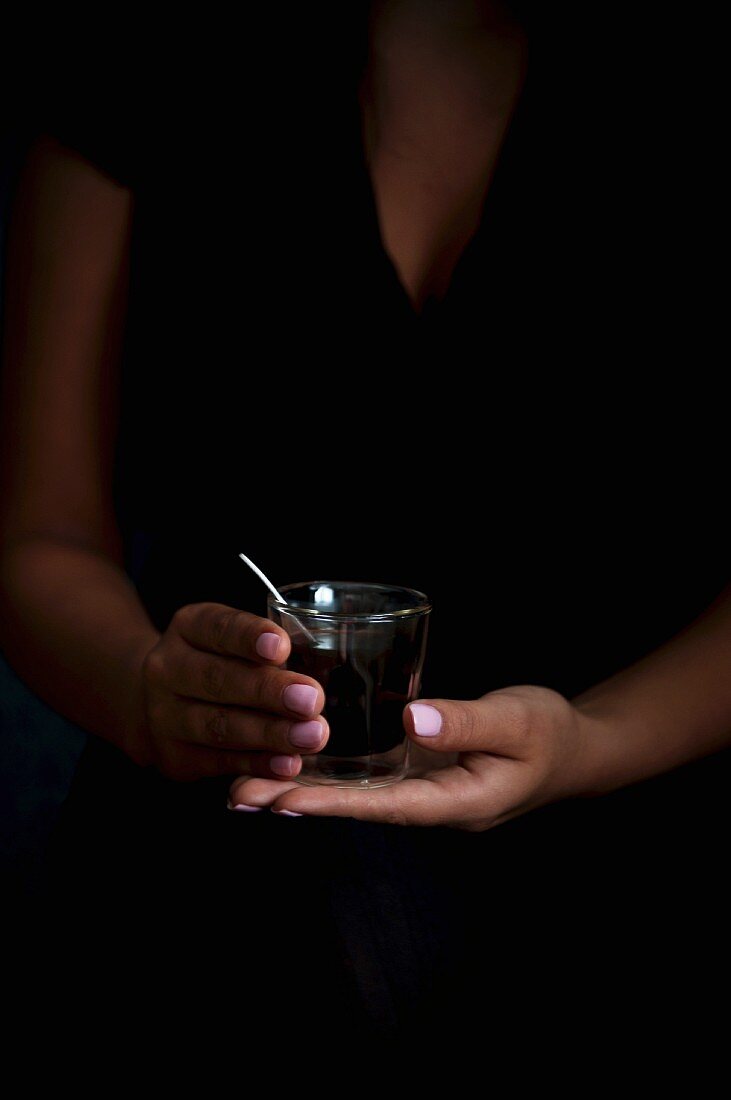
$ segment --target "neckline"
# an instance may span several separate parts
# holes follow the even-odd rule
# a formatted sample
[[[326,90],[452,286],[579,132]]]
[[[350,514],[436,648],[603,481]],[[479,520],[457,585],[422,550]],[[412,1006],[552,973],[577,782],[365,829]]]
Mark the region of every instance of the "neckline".
[[[456,288],[465,280],[472,256],[479,246],[487,227],[500,212],[504,193],[511,190],[511,174],[515,169],[522,153],[528,115],[529,99],[529,77],[526,73],[500,148],[496,165],[483,198],[479,221],[473,233],[461,251],[453,269],[447,288],[443,296],[427,298],[419,311],[400,277],[396,267],[384,244],[372,176],[366,155],[362,129],[362,111],[358,103],[360,161],[367,188],[372,221],[376,231],[377,247],[394,280],[411,315],[420,322],[427,323],[440,316],[445,306],[453,299]]]

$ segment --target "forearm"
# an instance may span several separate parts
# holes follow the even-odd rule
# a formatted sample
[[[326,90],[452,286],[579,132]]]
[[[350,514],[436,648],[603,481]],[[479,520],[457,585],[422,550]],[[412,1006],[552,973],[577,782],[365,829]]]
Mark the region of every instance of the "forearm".
[[[14,669],[43,700],[74,722],[122,748],[141,763],[145,761],[138,728],[138,697],[142,660],[159,637],[126,573],[110,557],[86,548],[50,538],[29,536],[7,547],[2,555],[0,593],[0,644]]]
[[[676,637],[638,663],[573,700],[583,719],[583,759],[580,781],[587,793],[601,793],[648,777],[731,745],[731,592],[727,591],[699,618]]]

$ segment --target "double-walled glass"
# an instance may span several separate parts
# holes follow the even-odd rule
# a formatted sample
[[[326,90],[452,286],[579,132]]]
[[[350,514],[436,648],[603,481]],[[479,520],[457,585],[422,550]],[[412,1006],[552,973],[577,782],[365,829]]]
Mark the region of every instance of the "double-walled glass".
[[[431,605],[426,595],[414,590],[377,584],[330,581],[318,581],[287,585],[280,589],[286,605],[269,596],[268,617],[287,631],[293,648],[286,667],[317,679],[325,691],[324,715],[330,726],[330,739],[321,754],[303,756],[303,768],[297,780],[301,783],[373,788],[402,779],[408,767],[408,743],[402,721],[403,707],[419,695]]]

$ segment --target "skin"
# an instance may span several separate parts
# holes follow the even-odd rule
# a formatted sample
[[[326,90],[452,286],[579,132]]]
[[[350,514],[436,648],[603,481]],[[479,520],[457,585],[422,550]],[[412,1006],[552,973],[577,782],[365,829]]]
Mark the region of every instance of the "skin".
[[[415,748],[413,775],[396,784],[368,792],[328,787],[315,788],[258,779],[238,779],[230,789],[230,805],[297,814],[346,816],[401,825],[448,825],[471,831],[483,831],[560,798],[600,795],[731,745],[731,592],[724,592],[708,610],[678,636],[640,662],[570,702],[550,689],[523,685],[490,693],[475,701],[418,700],[437,710],[443,722],[439,734],[419,737],[410,705],[404,712],[404,727]]]
[[[111,495],[113,450],[119,395],[119,338],[124,318],[132,194],[50,139],[41,139],[28,158],[9,240],[8,301],[0,437],[0,644],[13,667],[41,698],[79,725],[118,746],[138,763],[182,782],[212,775],[238,776],[231,786],[232,803],[290,814],[345,814],[373,820],[484,829],[555,798],[612,789],[726,745],[731,724],[731,690],[726,673],[731,649],[731,611],[726,597],[683,635],[646,661],[571,703],[550,691],[530,686],[495,692],[475,701],[425,700],[442,715],[442,731],[428,738],[416,735],[408,707],[404,726],[417,747],[418,776],[370,793],[294,787],[303,754],[322,748],[328,735],[317,682],[284,669],[290,642],[277,626],[238,609],[208,602],[182,607],[162,634],[155,629],[126,573]],[[525,45],[519,30],[498,4],[394,2],[375,6],[371,66],[362,90],[364,134],[384,242],[416,310],[447,290],[454,266],[474,231],[525,71]],[[311,705],[298,714],[291,705],[290,687],[312,688]],[[268,657],[256,648],[265,634],[280,637],[280,648]],[[294,744],[309,734],[312,745]]]
[[[277,668],[289,656],[290,644],[285,631],[266,620],[221,604],[184,605],[174,616],[171,625],[145,657],[142,668],[143,696],[140,733],[148,754],[143,763],[151,763],[176,780],[194,779],[203,774],[226,774],[242,766],[252,775],[296,776],[301,769],[301,757],[296,750],[318,751],[326,744],[329,732],[326,720],[319,716],[325,702],[322,688],[314,679]],[[269,660],[263,659],[256,647],[272,645],[276,654]]]
[[[121,543],[111,501],[112,458],[118,381],[116,342],[124,306],[124,284],[132,201],[129,193],[53,142],[42,140],[29,158],[10,241],[8,321],[2,409],[2,542],[0,548],[0,643],[11,664],[45,701],[84,728],[116,744],[141,765],[154,765],[172,779],[186,780],[218,774],[295,775],[301,762],[292,740],[317,731],[303,722],[315,722],[320,734],[307,752],[325,743],[328,725],[319,718],[323,690],[312,679],[277,668],[287,658],[289,642],[279,627],[238,610],[209,603],[180,609],[163,635],[155,629],[124,570]],[[313,704],[300,714],[288,706],[285,690],[295,684],[312,688]],[[281,636],[281,651],[270,661],[255,651],[262,633]]]
[[[526,72],[528,48],[522,31],[500,4],[430,0],[400,0],[375,5],[372,27],[370,63],[361,94],[364,140],[384,245],[417,312],[421,310],[428,299],[444,297],[456,264],[479,224],[483,203]]]

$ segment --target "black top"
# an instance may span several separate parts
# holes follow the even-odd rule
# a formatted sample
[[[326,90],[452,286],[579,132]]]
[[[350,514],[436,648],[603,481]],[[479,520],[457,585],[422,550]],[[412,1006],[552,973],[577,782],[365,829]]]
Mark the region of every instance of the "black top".
[[[514,119],[479,229],[460,262],[446,299],[417,318],[382,246],[361,138],[356,80],[341,62],[326,103],[297,94],[307,131],[284,127],[275,111],[255,118],[255,139],[242,129],[237,104],[207,116],[205,129],[178,115],[161,130],[156,109],[117,135],[58,125],[57,135],[134,189],[135,201],[133,258],[115,494],[131,570],[160,628],[183,602],[212,598],[263,613],[266,593],[237,559],[243,549],[279,584],[320,577],[374,580],[421,588],[435,605],[425,690],[434,695],[475,695],[509,682],[540,682],[571,695],[652,647],[713,597],[725,580],[726,556],[715,486],[721,445],[713,430],[715,382],[704,367],[705,288],[685,271],[692,258],[679,249],[670,263],[634,190],[591,175],[585,161],[595,150],[567,119],[556,136],[546,121],[553,104],[533,78]],[[455,662],[453,638],[475,634],[480,641]]]
[[[134,191],[133,257],[115,496],[132,576],[160,629],[182,603],[213,599],[264,614],[265,594],[236,556],[243,549],[278,583],[320,578],[371,580],[419,588],[434,604],[423,694],[469,698],[510,683],[539,683],[571,695],[614,672],[664,640],[712,599],[724,583],[727,560],[717,490],[720,447],[714,426],[715,386],[706,370],[708,295],[691,226],[705,224],[699,190],[668,171],[668,135],[659,125],[649,148],[637,102],[647,106],[651,89],[636,74],[609,109],[590,73],[576,68],[564,89],[540,44],[474,239],[462,257],[445,300],[416,316],[382,245],[361,137],[357,91],[366,31],[358,21],[335,57],[310,28],[309,53],[292,50],[267,86],[224,66],[204,88],[169,78],[92,130],[78,114],[51,126],[60,139]],[[93,813],[107,847],[130,858],[127,897],[140,888],[140,860],[147,860],[146,890],[162,873],[168,897],[202,898],[252,890],[280,933],[283,907],[306,910],[322,937],[299,960],[322,958],[336,997],[380,1020],[393,1019],[440,987],[435,974],[454,974],[468,927],[482,936],[466,887],[486,874],[503,899],[501,933],[511,935],[546,888],[575,907],[577,867],[585,868],[589,843],[600,862],[617,838],[657,859],[641,824],[673,803],[666,787],[646,783],[637,799],[558,807],[482,836],[224,812],[226,781],[179,786],[138,772],[115,751],[92,739],[66,817],[77,811],[77,850]],[[129,815],[114,823],[98,791],[100,768]],[[614,889],[637,889],[639,864]],[[547,852],[564,853],[547,878]],[[524,872],[519,890],[511,873],[517,857]]]

